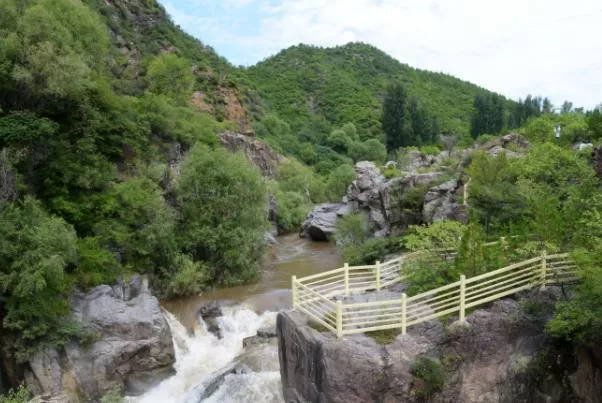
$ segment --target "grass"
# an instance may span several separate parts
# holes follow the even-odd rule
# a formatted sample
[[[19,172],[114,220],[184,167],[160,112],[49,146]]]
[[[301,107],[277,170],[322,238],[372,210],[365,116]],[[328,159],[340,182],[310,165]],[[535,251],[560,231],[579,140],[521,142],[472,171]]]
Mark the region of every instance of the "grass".
[[[390,344],[395,341],[395,340],[400,333],[400,329],[396,328],[394,329],[382,330],[370,332],[367,332],[366,335],[374,339],[377,343],[381,345],[385,345]]]
[[[321,333],[331,331],[328,328],[319,322],[311,319],[309,320],[308,321],[308,325],[313,329]]]

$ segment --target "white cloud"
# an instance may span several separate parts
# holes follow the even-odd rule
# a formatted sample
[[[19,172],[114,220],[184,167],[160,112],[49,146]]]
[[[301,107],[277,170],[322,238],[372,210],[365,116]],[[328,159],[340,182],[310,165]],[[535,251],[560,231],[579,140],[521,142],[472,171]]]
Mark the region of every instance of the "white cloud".
[[[602,100],[602,45],[599,39],[602,35],[602,8],[599,0],[506,0],[502,1],[472,0],[285,0],[279,1],[258,0],[225,0],[231,6],[235,3],[252,6],[257,10],[243,23],[253,27],[252,34],[245,34],[244,30],[236,32],[223,23],[213,30],[221,42],[240,46],[245,58],[234,62],[254,62],[270,55],[285,47],[300,43],[328,46],[343,44],[350,41],[367,42],[387,52],[402,62],[425,69],[446,72],[517,99],[530,93],[550,96],[557,105],[567,98],[590,108]],[[192,32],[211,45],[211,39],[201,27]]]

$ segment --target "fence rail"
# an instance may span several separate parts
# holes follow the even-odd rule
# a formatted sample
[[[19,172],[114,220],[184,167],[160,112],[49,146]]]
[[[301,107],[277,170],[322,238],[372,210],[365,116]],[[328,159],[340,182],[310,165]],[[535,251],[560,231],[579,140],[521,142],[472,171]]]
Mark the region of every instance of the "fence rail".
[[[423,252],[416,252],[381,263],[377,261],[374,265],[350,266],[346,264],[341,268],[301,278],[292,277],[293,308],[302,312],[318,323],[339,336],[398,328],[405,334],[407,327],[446,315],[458,313],[460,321],[464,320],[467,309],[534,287],[540,287],[577,280],[574,264],[566,253],[548,255],[545,251],[538,256],[483,274],[468,278],[461,274],[459,281],[412,296],[402,293],[399,298],[369,302],[347,302],[344,297],[354,294],[376,291],[403,281],[402,266],[423,256]],[[443,251],[451,257],[455,256],[455,251]]]

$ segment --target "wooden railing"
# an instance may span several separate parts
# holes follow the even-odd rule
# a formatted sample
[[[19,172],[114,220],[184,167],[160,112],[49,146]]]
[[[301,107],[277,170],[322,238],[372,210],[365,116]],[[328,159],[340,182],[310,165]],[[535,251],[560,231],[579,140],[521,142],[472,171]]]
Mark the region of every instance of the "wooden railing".
[[[456,282],[412,296],[402,293],[397,297],[371,302],[349,302],[347,296],[381,290],[386,287],[403,281],[402,270],[403,265],[422,256],[423,252],[416,252],[382,263],[378,262],[374,265],[349,266],[297,279],[293,275],[292,284],[293,308],[302,312],[340,337],[344,335],[399,328],[404,335],[408,327],[426,321],[443,316],[457,313],[460,320],[464,321],[467,309],[534,287],[544,287],[550,284],[562,283],[576,280],[575,266],[566,253],[547,255],[544,250],[541,255],[491,272],[468,278],[463,275]],[[450,257],[456,253],[449,251]]]

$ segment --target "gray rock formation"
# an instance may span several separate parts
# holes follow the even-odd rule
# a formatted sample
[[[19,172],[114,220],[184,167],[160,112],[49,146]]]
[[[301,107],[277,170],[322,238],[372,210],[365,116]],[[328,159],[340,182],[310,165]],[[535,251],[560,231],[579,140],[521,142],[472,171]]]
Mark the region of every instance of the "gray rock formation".
[[[509,134],[488,142],[477,148],[483,150],[484,150],[488,153],[495,156],[503,152],[507,157],[514,158],[523,157],[530,147],[530,144],[524,137],[517,133],[509,133]]]
[[[243,348],[245,348],[261,344],[270,343],[275,343],[276,341],[277,333],[275,328],[260,328],[256,333],[256,335],[247,337],[243,339]]]
[[[113,287],[106,285],[99,286],[86,293],[77,293],[71,298],[75,318],[79,321],[92,340],[89,344],[83,345],[74,341],[62,349],[48,349],[40,352],[29,361],[25,373],[25,378],[28,386],[35,395],[67,396],[71,399],[83,399],[87,401],[98,399],[108,391],[115,388],[134,395],[142,393],[161,380],[173,373],[172,366],[175,360],[171,331],[161,312],[158,300],[150,294],[146,284],[140,277],[134,277],[131,282],[118,284]]]
[[[422,214],[422,218],[425,223],[430,223],[442,220],[453,220],[465,223],[469,221],[468,208],[459,202],[463,190],[463,186],[461,182],[455,179],[452,179],[437,186],[429,188],[424,197]]]
[[[346,214],[349,212],[348,207],[344,204],[325,203],[327,204],[318,204],[308,216],[302,225],[300,232],[300,236],[317,241],[326,241],[330,239],[336,230],[336,222],[337,218]]]
[[[284,395],[286,402],[464,402],[518,403],[602,402],[602,351],[599,346],[581,346],[574,349],[558,346],[545,333],[543,327],[561,293],[553,287],[543,291],[536,290],[524,295],[538,307],[537,313],[526,313],[519,301],[510,298],[497,301],[485,309],[477,310],[467,317],[468,324],[454,323],[446,328],[437,320],[410,327],[406,336],[399,336],[390,344],[380,345],[366,335],[348,336],[340,340],[330,333],[319,333],[310,327],[305,316],[296,312],[281,312],[277,319],[280,367]],[[429,394],[428,380],[411,375],[411,367],[420,357],[430,357],[440,363],[444,375],[442,388]]]
[[[207,326],[207,330],[215,335],[220,339],[223,337],[221,329],[219,326],[218,317],[223,316],[223,312],[220,304],[216,301],[211,301],[201,306],[198,311],[198,316],[200,316]]]
[[[411,224],[417,224],[423,222],[422,211],[422,199],[415,205],[407,205],[408,194],[415,188],[421,188],[420,192],[426,192],[425,187],[434,182],[440,181],[442,172],[412,173],[404,177],[398,177],[387,180],[373,162],[361,161],[355,165],[356,178],[349,187],[347,193],[341,203],[318,204],[308,216],[302,226],[300,236],[316,240],[327,240],[334,232],[337,218],[351,212],[360,212],[367,216],[370,226],[376,236],[385,236],[390,234],[394,229],[406,227]],[[436,218],[457,217],[463,219],[462,208],[458,208],[451,194],[440,195],[437,192],[437,197],[431,201],[430,209],[440,211]],[[442,203],[444,199],[448,199],[446,203]]]
[[[259,168],[263,176],[271,178],[275,178],[278,173],[278,165],[282,157],[275,152],[264,142],[253,137],[244,135],[239,133],[229,132],[224,132],[219,135],[220,143],[230,151],[233,152],[242,151],[245,155],[250,163]]]

